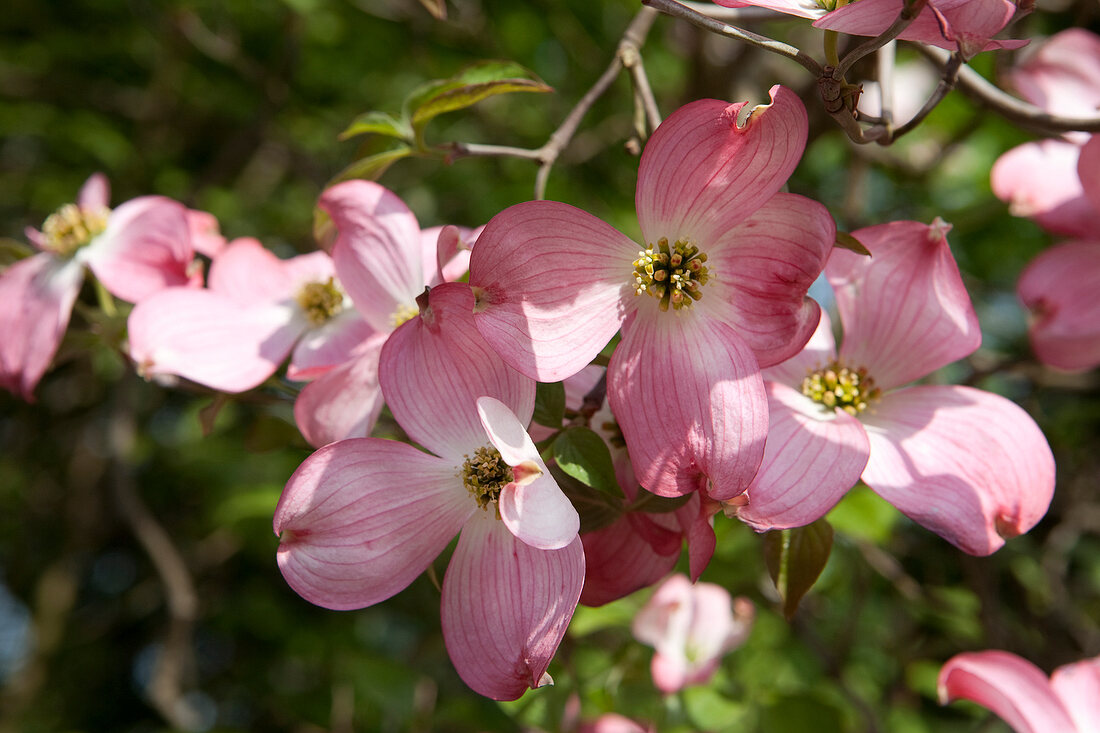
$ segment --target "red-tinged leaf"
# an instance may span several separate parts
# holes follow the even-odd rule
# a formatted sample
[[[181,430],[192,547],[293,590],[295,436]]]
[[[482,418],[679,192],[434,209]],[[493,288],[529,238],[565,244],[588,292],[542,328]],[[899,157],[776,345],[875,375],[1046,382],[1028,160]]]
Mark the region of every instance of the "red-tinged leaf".
[[[359,116],[338,136],[340,140],[345,140],[355,136],[367,134],[377,134],[409,141],[413,140],[413,132],[407,121],[379,111],[370,111]]]
[[[412,149],[406,145],[401,145],[394,148],[359,159],[344,169],[326,184],[326,188],[344,180],[356,179],[376,180],[396,161],[408,156],[412,153]]]
[[[548,92],[553,90],[527,69],[513,62],[492,60],[477,63],[465,68],[449,79],[431,81],[413,91],[405,100],[404,109],[415,131],[419,131],[429,121],[440,114],[465,108],[491,96],[513,92]]]
[[[676,497],[664,497],[651,493],[638,485],[635,500],[629,504],[627,511],[640,511],[648,513],[666,513],[676,511],[690,500],[692,493]]]
[[[857,254],[870,257],[871,253],[861,242],[849,233],[837,230],[834,246],[839,248],[848,250]]]
[[[832,547],[833,531],[827,521],[821,519],[809,525],[793,529],[767,532],[764,536],[764,559],[770,575],[781,598],[783,612],[787,619],[792,618],[801,600],[810,589],[826,565]]]

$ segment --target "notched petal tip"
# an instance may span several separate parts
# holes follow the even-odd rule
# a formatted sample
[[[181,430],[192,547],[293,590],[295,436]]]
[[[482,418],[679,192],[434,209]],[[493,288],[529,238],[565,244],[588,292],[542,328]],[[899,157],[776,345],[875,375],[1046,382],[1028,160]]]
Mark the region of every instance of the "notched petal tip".
[[[930,242],[939,243],[945,241],[947,234],[952,230],[953,226],[938,216],[929,224],[928,237]]]
[[[543,473],[542,469],[535,461],[528,459],[512,467],[514,482],[516,486],[524,486],[529,484],[536,480]]]
[[[532,689],[537,689],[546,686],[554,686],[554,681],[550,674],[544,671],[537,681],[533,684]]]

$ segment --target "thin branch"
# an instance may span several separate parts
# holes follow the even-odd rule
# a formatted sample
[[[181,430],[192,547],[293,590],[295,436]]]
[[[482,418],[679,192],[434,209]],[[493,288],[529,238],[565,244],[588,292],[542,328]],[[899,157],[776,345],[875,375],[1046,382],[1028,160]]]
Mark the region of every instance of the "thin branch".
[[[693,2],[685,0],[682,5],[700,14],[723,21],[750,22],[760,20],[767,20],[789,18],[790,16],[768,8],[750,6],[733,8],[721,6],[708,2]]]
[[[1054,134],[1073,131],[1100,132],[1100,115],[1088,117],[1068,117],[1051,113],[1014,97],[997,87],[964,63],[959,69],[957,83],[959,89],[969,97],[1009,120],[1039,131]],[[916,48],[943,70],[951,63],[951,54],[945,50],[916,43]]]
[[[134,483],[130,467],[135,431],[132,413],[124,401],[117,409],[112,427],[110,444],[114,467],[112,487],[118,509],[136,539],[149,557],[164,587],[166,609],[169,617],[169,625],[148,686],[149,700],[170,725],[185,730],[195,730],[201,725],[201,713],[185,701],[184,692],[185,672],[193,666],[192,643],[193,626],[198,612],[198,596],[186,564],[169,535],[142,500]]]
[[[694,10],[674,0],[642,0],[643,5],[655,8],[663,13],[683,19],[698,27],[713,33],[742,41],[795,61],[819,78],[824,70],[817,61],[797,48],[790,45],[722,22]]]
[[[907,4],[893,23],[879,35],[864,42],[848,52],[836,67],[833,73],[835,79],[842,79],[856,62],[897,38],[914,20],[926,4],[927,0],[915,0],[911,4]]]
[[[922,107],[909,121],[899,127],[890,129],[888,135],[878,142],[885,145],[893,142],[919,125],[956,85],[959,70],[963,63],[962,53],[957,52],[952,54],[948,62],[942,69],[943,74],[939,83],[936,88]]]
[[[624,67],[630,75],[635,88],[636,94],[643,108],[650,134],[659,126],[662,120],[657,104],[644,68],[641,55],[637,46],[624,41],[619,47],[619,57]]]
[[[527,149],[502,146],[455,142],[450,145],[449,160],[467,156],[514,157],[538,161],[540,165],[535,181],[535,199],[543,199],[551,169],[559,156],[572,139],[584,117],[594,104],[611,86],[625,67],[630,71],[635,87],[635,93],[642,98],[647,119],[654,129],[660,122],[660,117],[638,52],[658,14],[650,8],[642,7],[624,32],[613,60],[595,83],[577,103],[544,145],[536,149]]]

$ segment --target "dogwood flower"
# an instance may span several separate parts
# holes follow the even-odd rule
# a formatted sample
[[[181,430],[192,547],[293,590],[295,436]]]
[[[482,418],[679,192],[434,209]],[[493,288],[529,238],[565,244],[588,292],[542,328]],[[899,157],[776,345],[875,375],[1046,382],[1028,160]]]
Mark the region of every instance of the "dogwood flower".
[[[476,294],[475,323],[488,342],[517,370],[541,381],[558,381],[584,368],[622,326],[622,336],[608,368],[607,393],[641,486],[661,496],[681,495],[703,487],[714,498],[727,499],[743,491],[760,465],[767,423],[766,400],[758,367],[787,359],[807,340],[816,325],[819,307],[805,296],[835,239],[835,224],[822,205],[800,196],[779,192],[801,157],[807,134],[806,110],[794,92],[776,85],[770,105],[752,108],[715,100],[698,100],[676,111],[654,132],[641,158],[636,201],[643,247],[588,213],[562,203],[538,200],[511,207],[490,220],[472,253],[470,279]]]
[[[604,442],[610,454],[618,483],[624,497],[624,512],[609,525],[581,533],[581,539],[585,556],[585,581],[580,600],[583,605],[600,606],[652,585],[669,574],[679,559],[683,543],[687,543],[691,578],[696,580],[710,561],[717,546],[711,517],[721,509],[717,502],[703,500],[698,492],[692,494],[684,504],[671,512],[647,512],[644,506],[632,509],[641,494],[618,426],[605,399],[602,404],[588,419],[588,425]],[[606,370],[601,366],[591,365],[563,381],[567,410],[582,411],[585,398],[605,379]],[[553,430],[533,423],[530,429],[533,439],[540,441],[553,435]]]
[[[664,693],[671,694],[687,686],[706,683],[715,673],[724,655],[745,642],[752,627],[755,609],[747,598],[732,600],[728,591],[716,584],[701,582],[693,583],[684,575],[672,575],[662,583],[634,618],[632,630],[636,639],[655,648],[651,669],[655,686]]]
[[[1100,228],[1100,182],[1095,181],[1100,164],[1100,137],[1073,131],[1062,136],[1021,144],[999,157],[991,170],[991,185],[996,196],[1009,204],[1010,214],[1031,218],[1049,232],[1083,238],[1095,238]],[[1007,80],[1025,100],[1051,113],[1066,116],[1093,116],[1100,107],[1100,36],[1076,27],[1054,35],[1024,61],[1007,74]],[[1091,201],[1084,184],[1091,177],[1093,181]]]
[[[1004,28],[1016,12],[1016,5],[1010,0],[928,0],[927,4],[898,37],[903,40],[922,42],[950,50],[959,50],[966,59],[984,50],[1019,48],[1026,44],[1027,40],[993,40],[992,36]],[[814,27],[863,36],[878,36],[898,19],[905,5],[905,0],[862,0],[846,3],[835,0],[714,0],[717,4],[729,7],[755,6],[768,8],[779,12],[815,20]]]
[[[554,482],[524,427],[534,409],[534,383],[505,365],[480,336],[472,323],[473,297],[467,285],[450,282],[430,290],[422,313],[393,332],[381,353],[380,377],[388,405],[410,438],[431,452],[424,452],[406,443],[370,438],[340,440],[317,451],[291,477],[276,509],[273,528],[280,537],[278,564],[289,585],[310,602],[332,609],[362,608],[387,599],[413,582],[459,532],[461,536],[443,581],[441,614],[445,644],[460,676],[478,693],[497,699],[511,699],[550,681],[546,671],[579,599],[584,572],[577,513]]]
[[[0,376],[1,386],[31,402],[35,388],[50,364],[65,331],[87,267],[110,293],[125,301],[137,302],[168,286],[201,284],[201,271],[193,266],[194,254],[186,208],[173,200],[157,196],[138,197],[109,210],[109,185],[105,177],[96,173],[84,184],[75,203],[66,204],[44,221],[42,232],[28,227],[26,236],[40,252],[10,266],[0,276]]]
[[[1018,733],[1089,733],[1100,730],[1100,657],[1058,667],[1049,678],[1034,664],[1010,652],[990,650],[956,655],[945,664],[940,672],[937,684],[941,705],[960,699],[973,701],[995,713]]]
[[[1100,365],[1100,239],[1064,242],[1041,253],[1022,272],[1017,285],[1017,295],[1032,314],[1029,335],[1033,350],[1042,363],[1069,371],[1085,371]]]
[[[823,515],[854,481],[854,467],[867,455],[862,480],[903,513],[972,555],[987,555],[998,549],[1006,539],[1027,531],[1045,514],[1054,490],[1054,461],[1045,437],[1025,411],[1004,397],[964,386],[903,386],[977,349],[982,334],[946,239],[947,225],[938,220],[931,227],[915,222],[894,222],[852,232],[872,253],[871,258],[837,249],[825,269],[835,293],[845,336],[838,353],[826,318],[806,349],[794,358],[765,372],[775,395],[791,412],[803,415],[801,427],[783,433],[758,477],[758,493],[750,486],[745,503],[729,510],[759,529],[808,523]],[[833,481],[812,468],[814,456],[835,454],[839,472],[848,471],[843,480]]]
[[[176,375],[224,392],[241,392],[256,387],[273,374],[293,351],[288,377],[307,380],[347,360],[355,348],[374,334],[351,302],[336,275],[332,259],[322,251],[281,260],[251,237],[236,239],[212,260],[207,289],[171,288],[135,306],[128,320],[130,355],[144,376]]]

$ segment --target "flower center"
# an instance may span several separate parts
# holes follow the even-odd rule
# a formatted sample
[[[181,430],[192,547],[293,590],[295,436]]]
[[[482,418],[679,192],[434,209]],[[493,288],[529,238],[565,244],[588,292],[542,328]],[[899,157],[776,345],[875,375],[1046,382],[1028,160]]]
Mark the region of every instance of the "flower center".
[[[314,282],[306,284],[297,294],[296,300],[313,326],[321,326],[343,311],[344,294],[335,283],[334,278],[330,277],[324,282]]]
[[[477,502],[480,508],[485,509],[489,504],[497,501],[503,488],[514,480],[513,470],[502,458],[498,450],[490,445],[477,449],[472,457],[467,454],[459,474],[465,486]]]
[[[401,304],[396,309],[390,316],[390,320],[394,329],[400,326],[407,321],[420,314],[419,308],[415,305]]]
[[[711,275],[709,268],[703,264],[707,259],[707,255],[691,244],[689,240],[679,239],[670,247],[667,238],[661,238],[655,248],[652,244],[639,253],[638,259],[633,262],[636,295],[647,293],[659,299],[661,311],[667,311],[670,305],[676,310],[688,307],[701,298],[701,287],[707,283]]]
[[[46,240],[44,248],[60,256],[69,256],[88,244],[106,228],[110,210],[103,206],[83,207],[70,203],[63,206],[45,220],[42,230]]]
[[[869,404],[880,397],[882,391],[874,385],[874,381],[867,373],[865,367],[854,370],[841,366],[836,360],[825,367],[809,374],[802,382],[801,391],[806,396],[830,409],[838,407],[854,416],[866,410]]]

